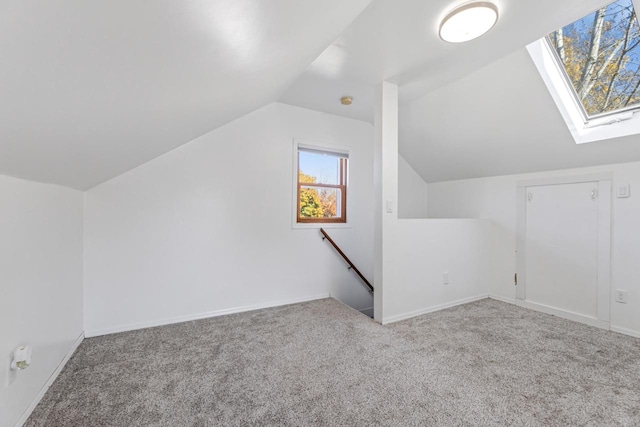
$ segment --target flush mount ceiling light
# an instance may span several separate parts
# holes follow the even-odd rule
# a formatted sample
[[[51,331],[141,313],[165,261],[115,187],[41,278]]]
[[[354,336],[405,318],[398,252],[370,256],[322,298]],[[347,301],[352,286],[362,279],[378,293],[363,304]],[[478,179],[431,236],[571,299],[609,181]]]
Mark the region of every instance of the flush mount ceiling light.
[[[474,2],[461,5],[449,12],[441,22],[439,31],[439,35],[442,40],[452,43],[459,43],[469,41],[479,37],[489,31],[496,23],[498,19],[498,10],[497,6],[489,2]]]

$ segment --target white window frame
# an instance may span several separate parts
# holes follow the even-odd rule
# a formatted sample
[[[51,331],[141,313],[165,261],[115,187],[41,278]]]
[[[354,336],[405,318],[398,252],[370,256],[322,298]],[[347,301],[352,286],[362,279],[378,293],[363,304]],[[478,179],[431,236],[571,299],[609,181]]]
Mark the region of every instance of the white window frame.
[[[582,106],[574,95],[572,87],[565,77],[565,71],[561,69],[562,65],[558,63],[545,36],[543,38],[528,45],[527,50],[538,70],[576,143],[579,144],[600,141],[619,137],[640,134],[640,114],[633,114],[639,110],[630,110],[612,113],[590,119],[586,117]]]
[[[293,141],[293,146],[292,201],[292,229],[347,228],[351,228],[350,222],[352,207],[351,199],[352,199],[350,184],[350,175],[351,165],[353,164],[352,151],[350,147],[335,145],[328,143],[295,138]],[[346,154],[349,159],[348,166],[346,172],[346,223],[337,223],[333,222],[327,223],[301,223],[297,222],[298,196],[297,188],[298,184],[298,151],[299,147],[342,154]]]

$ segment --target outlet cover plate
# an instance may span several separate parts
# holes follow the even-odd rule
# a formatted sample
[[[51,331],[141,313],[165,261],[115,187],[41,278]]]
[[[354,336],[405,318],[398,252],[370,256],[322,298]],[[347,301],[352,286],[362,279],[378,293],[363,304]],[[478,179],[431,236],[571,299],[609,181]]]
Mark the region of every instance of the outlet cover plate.
[[[449,285],[450,281],[449,276],[449,272],[443,272],[443,285]]]
[[[615,292],[615,300],[617,303],[621,303],[626,304],[628,301],[628,292],[625,290],[616,289]]]
[[[618,185],[616,188],[616,197],[619,198],[629,198],[630,196],[630,185],[628,184],[624,184],[622,185]]]

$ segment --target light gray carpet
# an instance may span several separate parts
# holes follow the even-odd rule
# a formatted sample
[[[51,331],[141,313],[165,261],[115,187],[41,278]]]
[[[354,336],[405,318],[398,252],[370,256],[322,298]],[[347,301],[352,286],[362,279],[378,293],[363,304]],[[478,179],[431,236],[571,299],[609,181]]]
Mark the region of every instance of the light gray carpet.
[[[492,300],[484,300],[383,327],[363,315],[331,299],[312,302],[89,339],[85,340],[29,419],[26,426],[184,426],[285,425],[306,426],[363,425],[408,426],[415,425],[528,425],[640,426],[640,340],[600,330]]]

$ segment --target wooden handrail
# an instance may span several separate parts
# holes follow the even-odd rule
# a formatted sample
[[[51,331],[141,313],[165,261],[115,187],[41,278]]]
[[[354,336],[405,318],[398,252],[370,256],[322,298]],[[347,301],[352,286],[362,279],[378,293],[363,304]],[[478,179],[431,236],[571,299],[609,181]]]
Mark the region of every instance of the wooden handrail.
[[[348,264],[350,270],[353,270],[360,278],[368,288],[370,292],[373,292],[374,290],[373,286],[370,283],[356,267],[338,246],[330,237],[323,228],[320,228],[320,232],[323,234],[322,238],[323,240],[327,239],[336,250]]]

